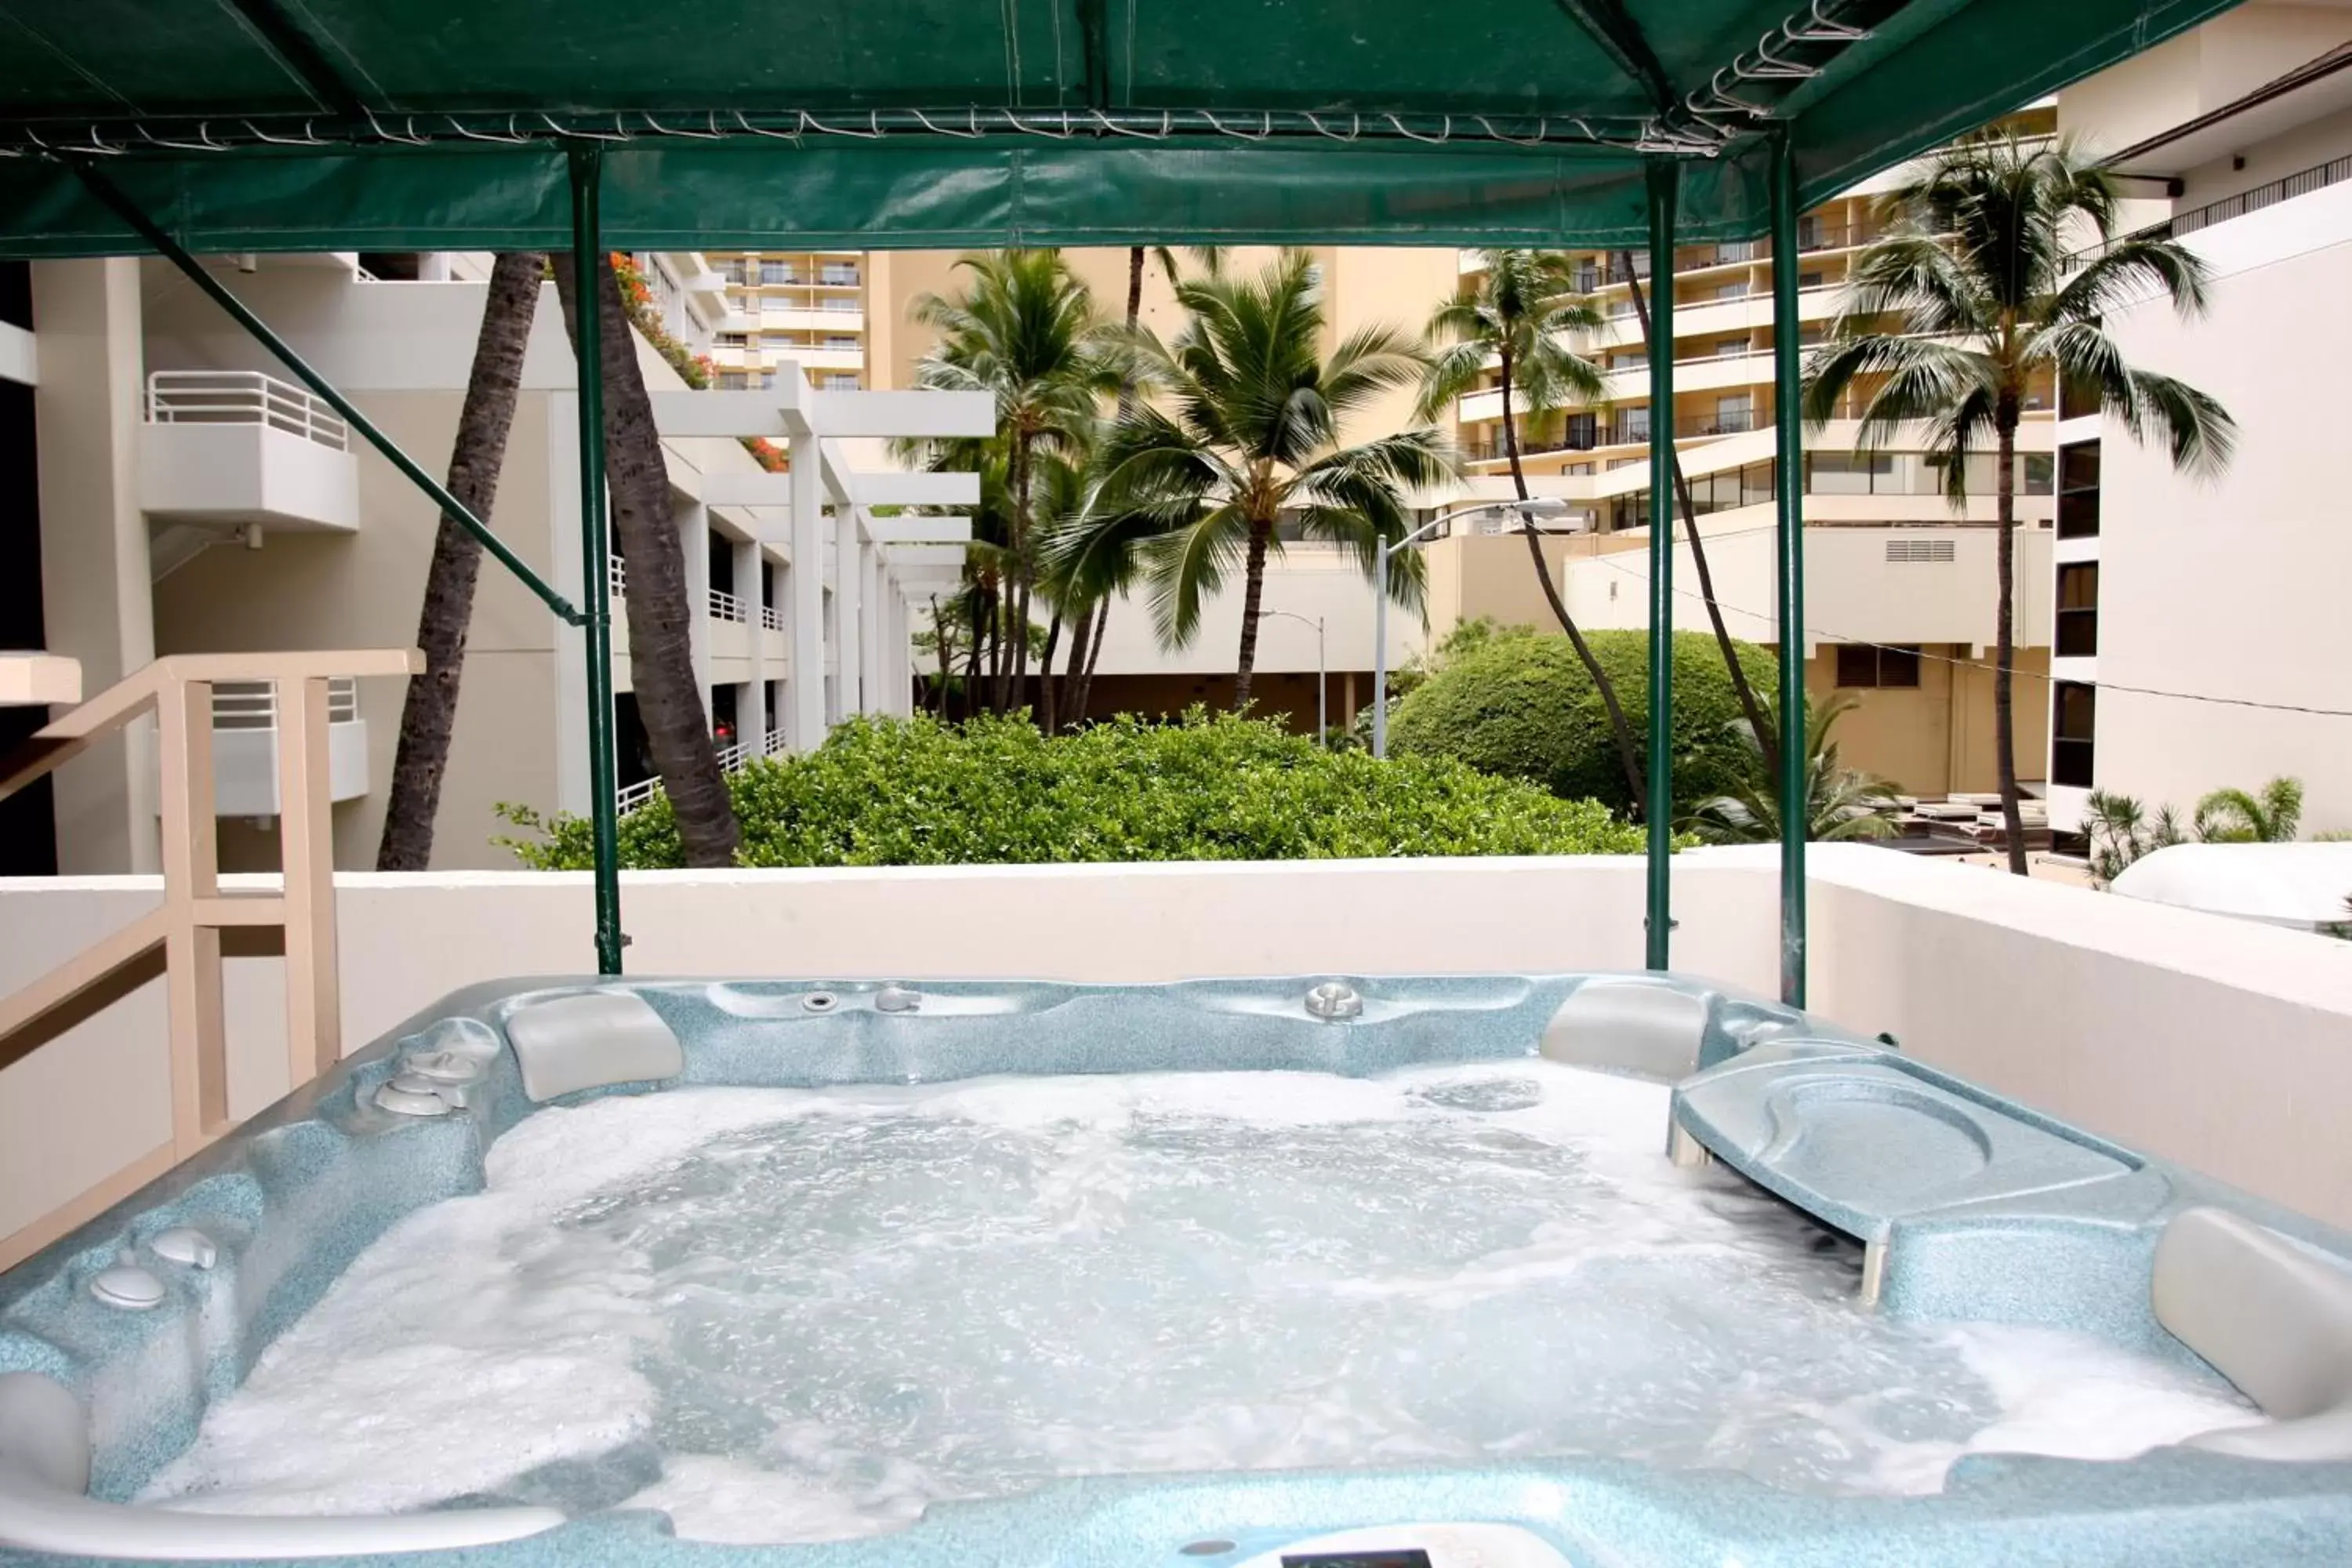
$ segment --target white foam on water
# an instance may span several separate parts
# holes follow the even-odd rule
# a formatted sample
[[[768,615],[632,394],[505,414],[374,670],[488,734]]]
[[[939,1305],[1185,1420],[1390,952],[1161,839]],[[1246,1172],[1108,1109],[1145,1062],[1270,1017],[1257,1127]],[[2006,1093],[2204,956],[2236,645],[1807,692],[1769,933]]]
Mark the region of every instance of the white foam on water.
[[[1771,1485],[1826,1492],[1932,1492],[1963,1454],[2012,1450],[2111,1459],[2255,1415],[2223,1385],[2073,1332],[2003,1325],[1903,1326],[1857,1310],[1858,1252],[1722,1173],[1677,1171],[1662,1156],[1665,1089],[1538,1060],[1420,1068],[1372,1080],[1271,1071],[1071,1077],[813,1090],[689,1089],[534,1113],[493,1147],[485,1193],[425,1208],[388,1231],[266,1354],[146,1494],[173,1507],[283,1512],[377,1512],[490,1500],[664,1509],[684,1536],[740,1542],[837,1539],[901,1529],[936,1500],[1013,1494],[1061,1475],[1475,1463],[1585,1453],[1742,1471]]]

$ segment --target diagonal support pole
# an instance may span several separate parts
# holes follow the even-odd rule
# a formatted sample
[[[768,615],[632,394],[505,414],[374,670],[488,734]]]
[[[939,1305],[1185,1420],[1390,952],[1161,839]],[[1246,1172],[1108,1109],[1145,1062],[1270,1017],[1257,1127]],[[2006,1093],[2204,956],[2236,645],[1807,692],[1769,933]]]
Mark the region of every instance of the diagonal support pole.
[[[583,595],[589,607],[584,620],[596,953],[600,975],[621,974],[623,945],[618,880],[615,719],[611,668],[610,578],[602,359],[602,300],[604,269],[601,232],[601,149],[592,142],[571,147],[568,165],[572,216],[572,245],[579,304],[575,311]]]
[[[1774,389],[1776,441],[1778,679],[1780,846],[1780,995],[1790,1005],[1803,1006],[1806,994],[1807,903],[1806,849],[1810,823],[1804,673],[1802,477],[1803,435],[1801,387],[1797,184],[1792,142],[1784,127],[1772,137],[1769,171],[1772,253]]]
[[[1645,963],[1653,971],[1669,968],[1672,928],[1670,858],[1673,847],[1673,610],[1675,421],[1674,255],[1680,164],[1671,159],[1653,158],[1647,164],[1649,247],[1654,279],[1663,281],[1654,291],[1650,341],[1650,571],[1646,835],[1646,903]]]
[[[86,187],[329,405],[445,513],[470,533],[552,612],[570,626],[584,625],[583,614],[551,586],[484,523],[419,465],[147,215],[111,180],[88,163],[74,161],[68,164]]]

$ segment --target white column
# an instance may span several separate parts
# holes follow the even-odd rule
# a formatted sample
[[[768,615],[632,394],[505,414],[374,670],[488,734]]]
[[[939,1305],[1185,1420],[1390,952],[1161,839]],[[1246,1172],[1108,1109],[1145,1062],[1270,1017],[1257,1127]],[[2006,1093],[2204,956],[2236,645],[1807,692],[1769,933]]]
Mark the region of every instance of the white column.
[[[802,436],[791,438],[791,580],[789,709],[784,728],[788,744],[796,752],[813,751],[825,735],[824,590],[824,542],[819,444],[814,436]]]
[[[35,395],[43,611],[47,650],[79,660],[85,697],[95,696],[156,657],[148,528],[139,492],[139,442],[143,431],[143,331],[137,258],[38,262],[32,268],[38,381]],[[144,716],[59,768],[54,790],[56,842],[60,873],[154,873],[161,868],[154,720]]]
[[[881,655],[888,612],[887,602],[882,591],[879,550],[869,542],[860,543],[858,556],[861,616],[858,629],[860,686],[857,704],[859,712],[871,714],[887,712],[883,699],[887,668]]]
[[[766,711],[767,669],[761,624],[764,601],[764,558],[761,545],[753,542],[738,542],[734,547],[733,569],[735,595],[749,624],[747,638],[747,679],[737,701],[737,738],[751,755],[763,750],[770,717]]]
[[[886,601],[891,607],[891,616],[885,648],[886,668],[891,672],[888,691],[891,712],[903,717],[913,714],[911,629],[911,607],[903,584],[886,577]]]
[[[865,634],[863,626],[864,547],[857,509],[845,504],[836,509],[835,570],[835,613],[834,629],[836,670],[835,720],[843,719],[862,710],[860,672]]]
[[[689,638],[695,679],[706,716],[711,712],[713,682],[710,661],[708,587],[710,580],[709,510],[698,501],[688,501],[677,508],[677,525],[680,531],[686,586],[689,613]]]

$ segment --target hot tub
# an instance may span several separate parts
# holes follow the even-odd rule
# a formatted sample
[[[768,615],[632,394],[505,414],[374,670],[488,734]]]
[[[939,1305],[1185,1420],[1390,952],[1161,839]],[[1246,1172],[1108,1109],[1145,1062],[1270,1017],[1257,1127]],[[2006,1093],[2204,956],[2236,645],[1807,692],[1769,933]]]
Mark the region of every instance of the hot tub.
[[[1646,975],[1216,981],[1144,988],[1037,984],[507,983],[453,995],[181,1169],[0,1279],[0,1563],[91,1556],[226,1562],[466,1552],[467,1563],[1138,1563],[1359,1568],[1734,1563],[2340,1564],[2352,1560],[2352,1237],[2039,1115],[1801,1013],[1697,982]]]

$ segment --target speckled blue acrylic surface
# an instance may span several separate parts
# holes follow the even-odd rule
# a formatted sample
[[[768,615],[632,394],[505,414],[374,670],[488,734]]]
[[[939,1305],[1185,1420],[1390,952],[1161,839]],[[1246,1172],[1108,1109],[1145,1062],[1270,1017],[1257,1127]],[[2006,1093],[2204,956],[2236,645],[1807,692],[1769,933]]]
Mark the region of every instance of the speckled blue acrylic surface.
[[[887,1565],[1227,1563],[1336,1529],[1433,1521],[1513,1521],[1550,1542],[1580,1568],[1682,1565],[2083,1565],[2352,1564],[2352,1465],[2274,1463],[2169,1448],[2122,1464],[1983,1455],[1962,1459],[1937,1497],[1846,1499],[1779,1492],[1742,1477],[1583,1459],[1456,1469],[1071,1479],[1013,1500],[939,1506],[912,1529],[867,1541],[745,1548],[675,1540],[655,1514],[599,1515],[524,1541],[463,1552],[469,1568],[546,1568],[590,1562],[622,1568],[881,1568]],[[502,1044],[501,1021],[519,1006],[597,983],[539,981],[473,987],[418,1016],[217,1146],[0,1279],[0,1371],[40,1370],[81,1393],[92,1415],[95,1495],[123,1500],[189,1441],[205,1406],[394,1220],[428,1203],[479,1188],[486,1148],[530,1110],[510,1051],[500,1050],[478,1103],[446,1119],[399,1119],[373,1108],[372,1095],[404,1048]],[[2185,1358],[2147,1310],[2148,1264],[2161,1223],[2189,1203],[2219,1203],[2346,1258],[2352,1238],[2013,1106],[1792,1011],[1692,981],[1706,1009],[1675,1114],[1742,1173],[1843,1228],[1888,1245],[1884,1309],[1893,1314],[2054,1322]],[[1367,1076],[1417,1063],[1533,1055],[1553,1014],[1591,975],[1352,980],[1366,1002],[1360,1018],[1319,1023],[1301,1005],[1315,977],[1120,987],[1014,983],[924,985],[919,1011],[879,1012],[873,985],[773,981],[629,982],[682,1037],[688,1083],[775,1086],[929,1081],[990,1074],[1288,1068]],[[1826,1056],[1856,1063],[1881,1087],[1807,1092],[1922,1110],[1948,1134],[2027,1150],[2074,1179],[2014,1191],[1994,1178],[1942,1186],[1902,1164],[1901,1118],[1866,1106],[1859,1126],[1891,1139],[1875,1165],[1865,1149],[1796,1159],[1759,1110],[1775,1080]],[[139,1255],[172,1292],[163,1310],[124,1314],[89,1299],[90,1276],[164,1227],[196,1225],[221,1244],[219,1267],[196,1272]],[[2029,1130],[1966,1131],[1970,1108]],[[1207,1539],[1234,1544],[1224,1554],[1183,1557],[1178,1549]],[[0,1550],[0,1568],[63,1562]],[[803,998],[822,987],[838,1003],[812,1013]]]

